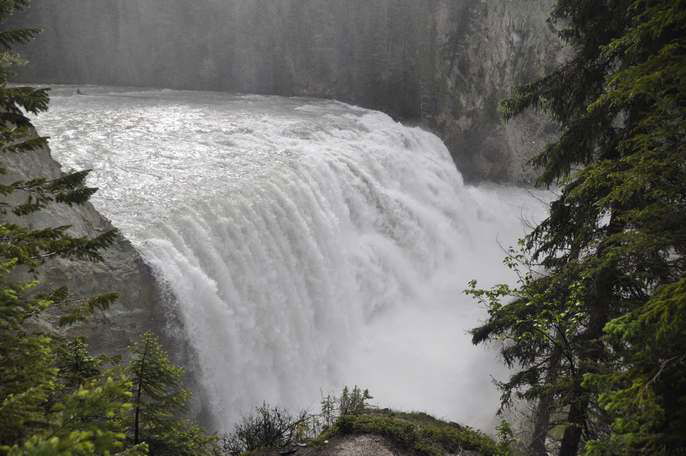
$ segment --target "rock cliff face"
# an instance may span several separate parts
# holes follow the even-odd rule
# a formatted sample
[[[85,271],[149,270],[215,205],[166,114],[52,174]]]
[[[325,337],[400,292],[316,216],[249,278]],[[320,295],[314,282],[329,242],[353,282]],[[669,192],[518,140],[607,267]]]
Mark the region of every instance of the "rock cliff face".
[[[80,325],[71,331],[88,338],[94,353],[125,354],[128,346],[136,340],[146,331],[152,331],[160,336],[175,362],[188,367],[188,383],[196,391],[200,391],[193,375],[193,369],[195,357],[185,340],[180,322],[175,317],[170,299],[158,286],[152,271],[128,240],[120,235],[113,246],[103,252],[104,261],[96,263],[58,259],[49,260],[40,270],[40,281],[50,286],[67,286],[73,298],[88,297],[99,293],[114,292],[119,293],[119,299],[107,313],[98,315],[86,325]],[[70,234],[78,236],[95,236],[113,227],[90,203],[81,206],[53,205],[41,211],[19,219],[9,215],[2,216],[2,223],[16,223],[36,228],[70,225]],[[0,179],[3,184],[40,177],[52,179],[61,176],[61,166],[52,158],[49,150],[18,154],[2,154],[0,165],[7,171]],[[199,396],[193,408],[196,413],[201,413],[201,404]]]
[[[545,21],[553,0],[292,0],[198,0],[189,8],[187,0],[113,0],[101,3],[88,0],[44,0],[35,2],[31,12],[15,19],[23,25],[43,25],[45,34],[24,51],[31,63],[20,77],[33,82],[81,83],[217,90],[271,94],[330,97],[386,112],[399,119],[421,124],[436,131],[448,143],[456,162],[468,179],[523,181],[531,177],[521,166],[535,148],[553,129],[533,115],[504,126],[497,111],[498,102],[513,86],[539,76],[563,54],[558,40]]]
[[[448,54],[438,65],[441,89],[436,108],[425,120],[429,126],[438,131],[453,153],[456,162],[466,175],[495,180],[529,181],[535,176],[526,161],[554,135],[557,129],[542,117],[529,113],[508,123],[503,121],[497,109],[500,101],[509,95],[512,88],[536,79],[546,74],[564,58],[564,51],[556,34],[547,21],[553,2],[549,0],[518,1],[514,0],[473,0],[459,13],[459,17],[445,5],[438,13],[439,35],[444,37]]]

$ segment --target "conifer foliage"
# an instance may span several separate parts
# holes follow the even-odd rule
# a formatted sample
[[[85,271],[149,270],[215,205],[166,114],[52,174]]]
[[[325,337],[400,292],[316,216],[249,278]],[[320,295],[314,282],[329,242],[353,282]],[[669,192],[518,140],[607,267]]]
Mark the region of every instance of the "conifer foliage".
[[[190,392],[182,386],[183,369],[172,364],[156,337],[148,331],[130,350],[132,357],[127,369],[132,385],[133,419],[130,436],[134,444],[146,443],[150,448],[150,453],[156,455],[185,456],[199,456],[212,454],[214,438],[206,436],[198,426],[179,417],[187,408]]]
[[[537,427],[530,453],[543,454],[549,429],[560,431],[559,454],[564,456],[626,454],[669,455],[686,448],[686,317],[686,0],[557,0],[551,19],[572,52],[570,59],[547,77],[517,89],[502,106],[508,119],[530,108],[548,113],[562,127],[559,139],[545,148],[533,161],[542,170],[540,184],[559,187],[559,197],[551,204],[549,216],[522,242],[520,251],[512,251],[506,263],[519,272],[519,287],[500,286],[484,291],[471,284],[470,293],[487,305],[491,317],[473,332],[474,343],[502,340],[505,363],[519,369],[502,385],[504,404],[516,397],[538,401]]]

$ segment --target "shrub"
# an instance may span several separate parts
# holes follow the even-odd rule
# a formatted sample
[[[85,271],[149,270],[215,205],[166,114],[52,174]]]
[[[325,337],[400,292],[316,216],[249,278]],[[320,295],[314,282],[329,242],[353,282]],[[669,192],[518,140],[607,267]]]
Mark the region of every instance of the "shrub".
[[[222,441],[223,450],[227,454],[238,454],[262,448],[282,448],[292,443],[300,425],[306,422],[308,417],[306,413],[302,412],[295,417],[285,410],[264,404],[256,409],[255,414],[244,417],[235,427],[233,432],[225,436]]]

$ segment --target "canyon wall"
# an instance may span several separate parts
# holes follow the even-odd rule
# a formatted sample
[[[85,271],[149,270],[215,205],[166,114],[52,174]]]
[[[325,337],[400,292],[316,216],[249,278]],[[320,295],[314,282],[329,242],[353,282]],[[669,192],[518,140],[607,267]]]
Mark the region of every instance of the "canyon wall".
[[[523,164],[555,129],[533,114],[505,125],[496,107],[513,86],[540,76],[563,56],[559,40],[546,22],[553,0],[198,0],[189,4],[186,0],[35,0],[30,11],[14,19],[22,25],[41,25],[46,31],[23,52],[31,62],[19,75],[19,79],[33,82],[146,86],[333,98],[390,113],[397,119],[417,123],[437,132],[449,147],[458,166],[468,180],[527,181],[533,175]]]

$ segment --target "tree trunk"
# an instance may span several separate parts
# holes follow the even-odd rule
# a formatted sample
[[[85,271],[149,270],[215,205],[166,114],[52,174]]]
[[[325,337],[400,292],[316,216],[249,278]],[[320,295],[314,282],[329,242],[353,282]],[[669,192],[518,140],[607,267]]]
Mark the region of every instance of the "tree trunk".
[[[603,329],[608,320],[610,296],[609,287],[604,290],[600,287],[607,283],[608,273],[603,273],[599,279],[600,296],[592,306],[590,313],[590,323],[586,335],[588,339],[588,349],[586,354],[582,356],[579,362],[579,370],[576,375],[567,421],[568,425],[564,433],[559,456],[577,456],[582,435],[588,418],[588,408],[590,401],[589,392],[584,390],[581,383],[585,374],[596,371],[596,367],[602,360],[604,356],[604,347],[602,341]]]
[[[576,456],[578,452],[584,425],[587,419],[588,397],[583,392],[580,383],[575,389],[573,401],[570,406],[567,420],[569,424],[565,430],[562,441],[559,456]]]
[[[538,402],[535,414],[535,420],[533,434],[528,449],[528,453],[532,456],[548,456],[545,444],[550,424],[550,419],[553,408],[554,397],[552,392],[548,391],[542,395]],[[545,382],[547,386],[551,385],[556,379],[558,375],[562,353],[562,348],[556,346],[551,356],[548,366]]]
[[[599,364],[605,357],[605,349],[602,339],[604,332],[604,328],[610,318],[611,307],[614,301],[613,286],[616,280],[617,270],[611,264],[605,266],[597,275],[592,285],[592,292],[589,296],[589,322],[585,337],[588,348],[580,355],[579,366],[568,417],[568,426],[565,430],[559,456],[577,456],[583,431],[588,418],[588,408],[590,401],[589,392],[583,390],[581,383],[585,374],[596,372]],[[606,229],[606,239],[623,231],[624,225],[613,214]],[[603,242],[596,253],[596,257],[603,258],[610,245],[608,242]]]
[[[141,404],[143,385],[143,374],[149,343],[147,339],[143,355],[141,359],[141,363],[138,375],[134,420],[134,445],[140,444],[140,420]]]

